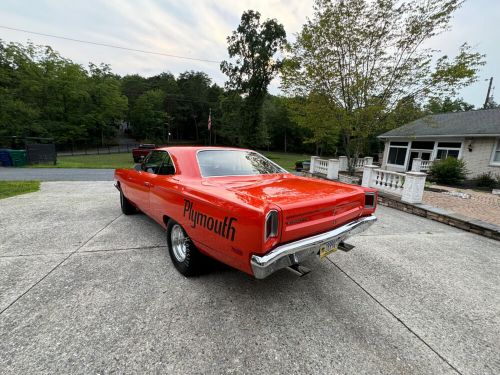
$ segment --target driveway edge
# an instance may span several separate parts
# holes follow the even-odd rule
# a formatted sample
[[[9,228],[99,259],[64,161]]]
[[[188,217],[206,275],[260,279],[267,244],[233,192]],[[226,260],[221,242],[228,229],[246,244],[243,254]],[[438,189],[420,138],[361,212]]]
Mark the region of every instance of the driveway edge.
[[[413,204],[402,202],[399,197],[390,195],[385,193],[379,192],[379,196],[378,200],[379,204],[433,220],[455,227],[486,237],[500,241],[500,227],[496,225],[468,217],[464,215],[447,211],[443,209],[423,204]]]

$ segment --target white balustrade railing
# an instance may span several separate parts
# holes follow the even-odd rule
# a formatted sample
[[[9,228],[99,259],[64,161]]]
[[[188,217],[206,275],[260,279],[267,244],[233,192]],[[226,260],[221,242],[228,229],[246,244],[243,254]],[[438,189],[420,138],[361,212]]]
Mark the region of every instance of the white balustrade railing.
[[[396,172],[379,169],[374,169],[372,176],[372,180],[370,186],[382,191],[401,196],[403,192],[405,180],[405,174]]]
[[[433,163],[433,161],[427,160],[422,160],[421,162],[420,171],[428,171],[431,167]]]
[[[365,159],[359,158],[357,160],[356,158],[355,165],[355,169],[362,169],[365,164]]]
[[[363,158],[357,158],[354,163],[354,167],[356,171],[362,171],[364,166],[367,165],[372,165],[373,163],[373,157],[365,157]],[[348,171],[348,161],[346,156],[341,156],[339,157],[340,163],[340,171]]]
[[[355,163],[357,168],[362,162],[363,168],[362,186],[367,187],[374,188],[382,192],[394,195],[401,197],[401,201],[409,203],[421,203],[427,174],[416,171],[402,173],[380,169],[380,167],[371,164],[367,164],[367,158],[364,158]],[[323,175],[328,179],[339,180],[339,171],[342,165],[342,160],[336,159],[321,159],[316,156],[312,156],[310,164],[310,173]],[[418,168],[420,168],[421,159],[417,161],[419,162]]]
[[[373,165],[365,165],[364,168],[362,182],[362,186],[374,188],[382,192],[400,196],[403,202],[414,203],[421,203],[425,184],[426,174],[419,172],[413,172],[402,173],[385,170]]]
[[[413,158],[411,170],[416,172],[425,171],[429,171],[429,170],[434,162],[430,160],[423,160],[419,158],[415,158],[414,160]]]
[[[328,160],[326,159],[316,159],[315,164],[315,173],[325,174],[326,176],[328,169]]]
[[[343,156],[339,157],[339,159],[322,159],[317,156],[311,156],[310,167],[309,173],[316,174],[326,175],[328,179],[339,179],[339,171],[348,171],[348,166],[347,157]],[[358,158],[355,162],[355,171],[363,171],[363,167],[366,165],[370,165],[374,162],[372,157],[366,157],[362,158]]]
[[[310,173],[314,174],[318,174],[325,175],[329,179],[338,179],[339,165],[339,159],[321,159],[316,156],[312,156],[310,164]]]

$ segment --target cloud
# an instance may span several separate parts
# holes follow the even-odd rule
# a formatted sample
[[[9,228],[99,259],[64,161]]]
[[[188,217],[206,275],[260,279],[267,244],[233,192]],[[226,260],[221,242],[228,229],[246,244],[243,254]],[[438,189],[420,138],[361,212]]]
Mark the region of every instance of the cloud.
[[[68,2],[46,0],[27,2],[8,1],[0,3],[0,12],[5,16],[0,24],[29,30],[139,49],[164,52],[169,54],[221,61],[227,58],[226,38],[237,25],[244,10],[253,9],[262,13],[263,18],[276,18],[285,25],[286,30],[290,33],[296,33],[312,9],[313,0],[269,1],[246,0],[237,2],[228,0],[186,1],[181,2],[172,0],[163,1],[141,0],[130,2],[115,0],[76,1]],[[105,62],[111,65],[115,72],[122,75],[136,73],[147,75],[153,75],[166,70],[176,74],[188,70],[204,70],[219,84],[224,84],[225,76],[220,72],[218,64],[185,60],[111,49],[105,47],[85,45],[57,39],[2,30],[1,38],[10,41],[24,42],[29,39],[38,44],[50,44],[64,56],[84,65],[90,62]]]
[[[223,60],[227,58],[226,38],[238,25],[242,12],[249,9],[259,11],[264,19],[275,18],[284,25],[290,40],[313,13],[313,0],[186,0],[181,2],[177,0],[140,0],[132,1],[110,0],[76,0],[69,2],[53,0],[27,1],[3,0],[0,4],[0,24],[29,30],[139,49],[212,60]],[[26,34],[1,29],[0,38],[9,41],[25,42],[29,39],[38,44],[50,44],[64,56],[80,64],[104,62],[110,64],[115,72],[122,75],[137,73],[150,76],[166,70],[176,74],[188,70],[203,70],[218,84],[224,84],[225,76],[220,72],[218,64],[177,59],[82,44],[51,38]],[[500,73],[498,61],[500,57],[498,33],[493,32],[500,19],[500,3],[487,0],[468,1],[457,13],[452,23],[452,30],[436,38],[429,45],[451,55],[455,54],[459,45],[468,40],[478,51],[487,54],[488,65],[482,70],[481,79],[494,76],[500,80]],[[462,92],[464,99],[477,105],[484,101],[485,83],[481,81]],[[278,81],[274,80],[271,86],[272,92],[278,92]]]

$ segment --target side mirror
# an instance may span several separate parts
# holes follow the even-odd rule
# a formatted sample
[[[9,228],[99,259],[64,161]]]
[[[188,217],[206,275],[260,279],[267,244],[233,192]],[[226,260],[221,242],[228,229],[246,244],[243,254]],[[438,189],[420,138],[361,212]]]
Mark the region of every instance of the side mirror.
[[[138,171],[142,171],[142,164],[135,164],[134,166],[134,170]]]

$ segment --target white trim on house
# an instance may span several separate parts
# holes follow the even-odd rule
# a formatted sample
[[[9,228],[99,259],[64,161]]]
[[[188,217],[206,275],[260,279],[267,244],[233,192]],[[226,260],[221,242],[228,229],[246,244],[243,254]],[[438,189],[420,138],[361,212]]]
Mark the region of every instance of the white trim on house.
[[[430,157],[430,161],[436,161],[438,150],[454,150],[458,151],[457,159],[462,159],[466,145],[467,139],[460,137],[454,136],[452,137],[446,137],[446,139],[441,139],[445,137],[431,137],[425,138],[421,137],[410,139],[410,138],[386,139],[387,150],[384,150],[383,162],[383,166],[387,167],[390,170],[401,172],[409,170],[410,164],[411,152],[417,152],[422,151],[431,153]],[[389,155],[391,147],[396,148],[401,148],[406,149],[405,161],[403,165],[389,163]],[[419,142],[422,141],[433,142],[434,144],[432,149],[413,148],[413,142]],[[439,147],[439,143],[460,143],[460,147]],[[391,146],[391,142],[407,142],[407,146],[395,145]]]
[[[384,156],[385,161],[384,159],[386,165],[392,168],[393,170],[404,171],[406,170],[406,166],[408,163],[410,151],[409,152],[410,148],[411,141],[409,140],[402,140],[398,141],[392,141],[395,142],[406,142],[407,144],[406,146],[402,145],[392,145],[392,147],[389,141],[389,144],[388,149]],[[389,163],[389,159],[390,149],[393,148],[406,149],[405,159],[403,163],[404,164],[393,164]]]
[[[496,152],[500,152],[500,138],[497,138],[493,148],[492,151],[490,161],[490,166],[500,166],[500,159],[497,161],[494,160]]]
[[[407,136],[409,135],[401,136],[379,136],[377,137],[383,140],[389,140],[395,138],[400,139],[404,139],[419,140],[422,138],[434,138],[432,139],[441,138],[452,138],[475,137],[499,137],[500,135],[499,133],[495,133],[491,134],[465,134],[443,135],[429,135]]]
[[[452,141],[448,140],[444,142],[437,140],[435,143],[433,151],[433,156],[431,160],[433,160],[437,158],[439,150],[446,150],[446,155],[445,159],[448,155],[450,150],[451,151],[458,151],[457,159],[461,159],[462,157],[464,145],[465,142],[462,140],[458,141],[460,140]],[[439,146],[439,143],[460,143],[460,146],[458,147]]]

